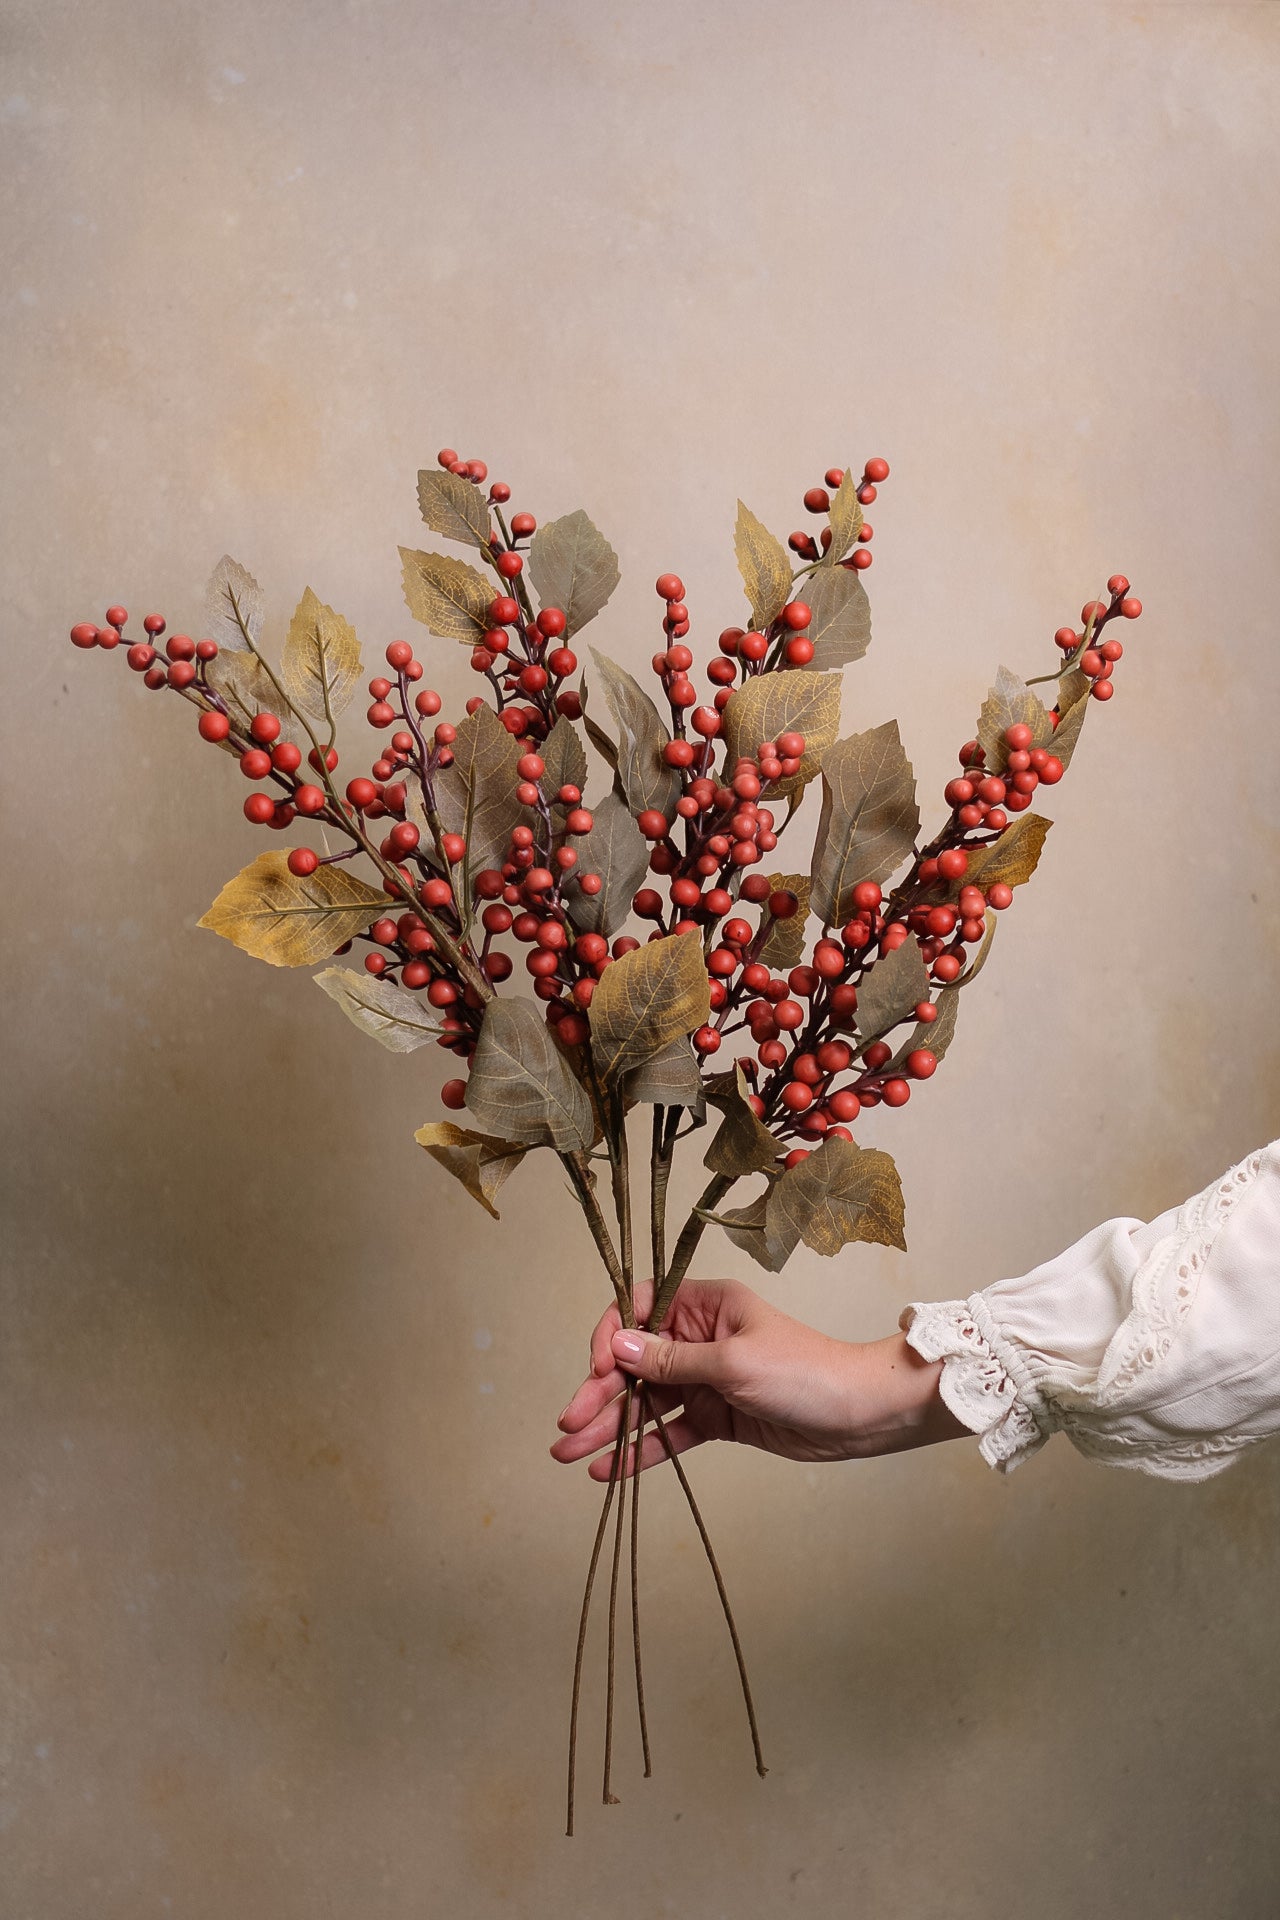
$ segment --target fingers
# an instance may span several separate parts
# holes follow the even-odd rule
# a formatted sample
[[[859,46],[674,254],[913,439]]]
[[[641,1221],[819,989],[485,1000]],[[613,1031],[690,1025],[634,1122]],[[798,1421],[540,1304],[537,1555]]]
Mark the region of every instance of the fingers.
[[[729,1368],[726,1341],[671,1340],[646,1333],[619,1328],[612,1336],[611,1347],[614,1361],[626,1374],[663,1385],[678,1386],[701,1383],[719,1388],[725,1383]]]
[[[554,1442],[550,1450],[553,1458],[565,1465],[584,1458],[602,1448],[612,1446],[618,1434],[624,1400],[620,1392],[592,1418]],[[681,1403],[678,1395],[660,1389],[649,1396],[657,1411],[665,1415]],[[638,1395],[632,1402],[630,1425],[632,1432],[638,1423]]]
[[[575,1433],[594,1420],[605,1406],[622,1393],[626,1385],[626,1377],[613,1364],[610,1354],[610,1371],[602,1376],[593,1374],[579,1386],[558,1418],[557,1424],[564,1433]]]
[[[702,1444],[708,1436],[684,1417],[666,1421],[665,1430],[673,1453],[680,1454]],[[652,1431],[645,1434],[640,1451],[640,1472],[667,1462],[668,1452],[659,1435]],[[588,1469],[589,1476],[602,1483],[609,1479],[612,1466],[612,1452],[594,1458]],[[635,1447],[627,1448],[626,1475],[631,1478],[635,1471]]]
[[[614,1370],[614,1362],[610,1345],[611,1335],[622,1326],[619,1310],[615,1303],[602,1315],[593,1332],[591,1343],[591,1361],[593,1373],[606,1374]],[[651,1280],[636,1284],[634,1295],[635,1316],[642,1321],[647,1317],[653,1302],[654,1288]]]

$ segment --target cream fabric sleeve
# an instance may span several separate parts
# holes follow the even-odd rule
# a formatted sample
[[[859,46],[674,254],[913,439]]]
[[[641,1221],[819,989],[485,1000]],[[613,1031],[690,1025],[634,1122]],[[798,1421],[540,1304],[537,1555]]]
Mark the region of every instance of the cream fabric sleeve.
[[[1280,1430],[1280,1141],[1237,1165],[1204,1192],[1146,1224],[1130,1218],[1109,1219],[1060,1255],[1020,1278],[1002,1280],[962,1301],[911,1304],[900,1317],[909,1342],[925,1359],[944,1361],[941,1396],[958,1418],[981,1436],[980,1452],[993,1467],[1008,1472],[1061,1429],[1086,1456],[1171,1479],[1202,1480],[1224,1469],[1242,1449]]]

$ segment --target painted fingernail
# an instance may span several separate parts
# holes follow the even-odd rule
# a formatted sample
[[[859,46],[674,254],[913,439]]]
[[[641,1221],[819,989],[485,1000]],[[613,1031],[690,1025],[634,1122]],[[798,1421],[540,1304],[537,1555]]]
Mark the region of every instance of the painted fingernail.
[[[612,1349],[615,1355],[621,1359],[638,1360],[644,1353],[644,1342],[634,1334],[619,1331],[612,1336]]]
[[[557,1425],[562,1427],[566,1416],[572,1403],[568,1403],[562,1410],[560,1414],[557,1418]]]

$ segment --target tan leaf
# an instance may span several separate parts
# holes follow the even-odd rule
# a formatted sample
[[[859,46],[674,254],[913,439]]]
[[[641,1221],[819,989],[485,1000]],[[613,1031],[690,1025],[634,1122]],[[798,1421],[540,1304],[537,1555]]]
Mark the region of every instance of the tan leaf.
[[[1026,724],[1032,731],[1032,746],[1048,747],[1052,743],[1054,728],[1048,712],[1038,697],[1018,675],[1001,665],[996,681],[982,707],[976,735],[985,752],[986,771],[998,773],[1005,769],[1009,750],[1004,739],[1005,730],[1015,724]]]
[[[704,1165],[712,1172],[741,1176],[754,1172],[774,1170],[780,1151],[779,1144],[748,1103],[748,1088],[741,1067],[736,1065],[732,1071],[709,1077],[705,1083],[706,1097],[725,1116],[704,1157]]]
[[[832,536],[831,542],[819,565],[825,568],[832,567],[849,553],[863,524],[863,513],[857,498],[858,483],[852,468],[846,468],[840,484],[830,501],[829,520]],[[851,573],[847,578],[856,578]]]
[[[744,1206],[727,1210],[720,1214],[702,1216],[721,1226],[732,1243],[771,1273],[780,1271],[787,1254],[777,1261],[766,1237],[765,1228],[769,1193],[767,1189]]]
[[[659,810],[671,821],[681,789],[679,773],[664,762],[661,752],[671,738],[652,700],[646,695],[630,673],[592,646],[590,654],[619,734],[617,774],[628,804],[636,815],[647,809]]]
[[[431,530],[453,540],[487,550],[492,542],[492,529],[488,505],[481,489],[469,480],[441,469],[420,471],[418,477],[418,499],[422,518]]]
[[[676,1038],[626,1074],[622,1084],[624,1098],[630,1102],[683,1106],[701,1113],[704,1106],[704,1085],[697,1061],[685,1036]]]
[[[995,912],[987,914],[985,932],[977,951],[963,972],[946,992],[957,992],[971,983],[979,974],[987,962],[994,940],[999,918]]]
[[[300,732],[274,684],[266,667],[256,654],[242,647],[239,651],[221,651],[206,667],[206,679],[209,686],[220,698],[234,727],[241,733],[247,732],[255,715],[263,710],[275,713],[282,723],[282,737],[289,738]]]
[[[865,655],[871,639],[871,621],[869,601],[859,575],[840,567],[816,571],[803,582],[803,599],[809,605],[812,617],[807,632],[814,647],[813,670],[838,669]]]
[[[410,1053],[435,1039],[444,1031],[442,1018],[423,993],[408,991],[397,983],[345,968],[331,967],[314,976],[315,983],[335,1002],[354,1025],[394,1053]]]
[[[917,942],[910,936],[901,946],[880,956],[864,974],[858,988],[857,1020],[859,1033],[865,1043],[884,1035],[929,995],[929,979]]]
[[[283,649],[279,679],[294,705],[316,719],[337,718],[351,698],[362,675],[361,650],[354,630],[348,621],[319,600],[311,588],[307,587],[295,611]]]
[[[918,1023],[909,1038],[902,1043],[885,1072],[900,1074],[909,1055],[918,1049],[928,1049],[939,1062],[944,1058],[953,1038],[959,1006],[959,994],[954,986],[941,991],[936,1001],[937,1015],[931,1023]]]
[[[766,934],[757,955],[760,962],[779,972],[788,971],[800,962],[807,944],[807,923],[810,910],[811,882],[808,875],[774,874],[769,876],[771,891],[789,892],[797,898],[797,912],[789,918],[768,918]]]
[[[593,826],[589,833],[574,842],[579,857],[574,876],[595,872],[603,881],[598,893],[589,896],[571,881],[566,888],[566,904],[570,919],[579,931],[596,931],[610,937],[619,930],[630,914],[632,900],[648,869],[648,848],[625,801],[612,790],[592,806]]]
[[[254,645],[259,644],[264,616],[265,596],[259,584],[247,570],[228,555],[223,555],[207,585],[205,621],[207,636],[215,640],[222,652],[247,648],[245,629]]]
[[[735,536],[735,551],[738,565],[752,612],[753,625],[764,631],[778,617],[791,595],[792,571],[786,549],[739,500]]]
[[[414,1138],[436,1161],[452,1173],[493,1218],[500,1218],[492,1200],[509,1175],[519,1164],[527,1150],[524,1146],[457,1126],[450,1122],[427,1123],[415,1132]]]
[[[494,596],[493,588],[478,571],[465,562],[447,556],[401,548],[403,593],[410,614],[438,636],[475,644],[488,627],[487,610]]]
[[[1028,881],[1036,869],[1045,840],[1052,824],[1046,817],[1025,810],[1013,819],[997,840],[969,852],[968,866],[965,875],[950,886],[949,893],[957,898],[961,886],[972,884],[986,889],[999,881],[1013,888]]]
[[[612,962],[597,982],[590,1008],[592,1049],[597,1071],[606,1082],[611,1084],[676,1039],[689,1035],[709,1018],[709,986],[699,934],[693,932],[652,941]]]
[[[528,572],[542,607],[556,606],[566,614],[566,640],[598,614],[617,586],[620,577],[617,554],[582,509],[539,527],[528,553]]]
[[[1059,723],[1054,732],[1048,750],[1060,759],[1064,768],[1070,765],[1090,705],[1089,684],[1084,675],[1079,677],[1085,681],[1085,691],[1069,705],[1062,708]]]
[[[337,948],[369,926],[391,903],[388,895],[370,887],[338,865],[323,865],[304,878],[290,872],[285,851],[264,852],[224,887],[198,924],[222,936],[244,951],[277,966],[307,966],[331,956]]]
[[[575,725],[565,715],[560,715],[538,750],[544,762],[545,772],[542,782],[544,792],[554,805],[554,795],[563,785],[572,785],[582,789],[587,782],[588,766],[586,753]],[[582,841],[575,841],[575,845],[580,849]]]
[[[878,1149],[859,1149],[854,1142],[832,1137],[773,1182],[768,1192],[764,1233],[769,1251],[779,1269],[800,1239],[818,1254],[830,1257],[847,1244],[862,1241],[892,1246],[905,1251],[904,1208],[900,1178],[890,1154]]]
[[[484,705],[458,723],[452,763],[434,776],[435,803],[445,831],[461,834],[466,842],[466,866],[468,876],[486,868],[500,868],[507,854],[512,830],[527,817],[516,795],[520,748],[489,706]]]
[[[852,889],[860,880],[885,881],[912,853],[920,822],[913,771],[901,744],[896,720],[831,745],[822,758],[823,804],[815,842],[813,877],[813,908],[826,925],[842,925],[852,914]]]
[[[536,1005],[527,999],[493,997],[485,1007],[479,1040],[467,1086],[466,1105],[484,1131],[526,1145],[550,1145],[561,1151],[579,1151],[591,1146],[594,1135],[594,1118],[587,1092],[572,1072]]]
[[[794,730],[804,736],[806,747],[795,782],[779,782],[781,787],[798,789],[817,774],[824,754],[835,740],[839,728],[841,684],[838,676],[803,669],[756,675],[733,692],[723,714],[730,766],[739,757],[754,758],[761,742],[776,741],[779,734]]]

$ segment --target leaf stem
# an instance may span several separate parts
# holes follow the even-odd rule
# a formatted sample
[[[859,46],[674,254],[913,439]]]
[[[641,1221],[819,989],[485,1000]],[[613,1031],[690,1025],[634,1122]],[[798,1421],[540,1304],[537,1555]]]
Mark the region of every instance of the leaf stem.
[[[625,1389],[618,1446],[615,1450],[611,1473],[618,1483],[618,1499],[612,1557],[609,1598],[605,1738],[602,1783],[602,1801],[604,1805],[619,1804],[611,1789],[616,1670],[617,1606],[627,1493],[626,1459],[630,1441],[630,1426],[635,1384],[629,1380]]]
[[[620,1453],[626,1430],[620,1430],[587,1571],[579,1622],[572,1689],[568,1758],[566,1837],[572,1837],[574,1832],[577,1741],[582,1672],[589,1613],[595,1578],[615,1489]]]

